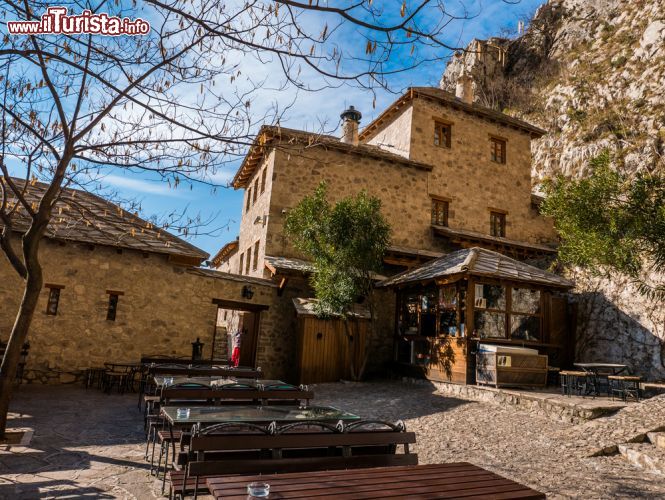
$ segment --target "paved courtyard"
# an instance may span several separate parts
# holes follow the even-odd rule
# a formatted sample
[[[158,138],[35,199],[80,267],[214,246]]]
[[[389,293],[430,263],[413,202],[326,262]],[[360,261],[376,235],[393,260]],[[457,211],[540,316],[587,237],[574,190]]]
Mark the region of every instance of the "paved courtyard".
[[[329,384],[315,386],[316,404],[330,404],[359,414],[363,417],[405,421],[408,429],[417,432],[416,450],[422,463],[468,461],[544,492],[551,498],[665,498],[665,477],[637,469],[619,456],[590,457],[602,439],[629,440],[645,419],[665,421],[665,397],[634,405],[613,416],[575,425],[532,413],[518,407],[466,400],[434,393],[433,387],[392,382],[375,383]],[[26,386],[20,388],[13,401],[10,427],[30,427],[36,430],[30,446],[0,452],[0,498],[160,498],[160,485],[149,473],[143,458],[144,446],[141,415],[136,408],[137,395],[104,395],[97,391],[65,386]]]

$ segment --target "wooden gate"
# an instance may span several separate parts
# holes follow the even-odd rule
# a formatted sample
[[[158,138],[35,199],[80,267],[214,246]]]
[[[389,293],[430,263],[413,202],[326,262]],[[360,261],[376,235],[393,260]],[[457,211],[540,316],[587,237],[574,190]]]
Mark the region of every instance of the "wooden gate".
[[[348,319],[348,334],[343,319],[321,319],[311,316],[301,316],[298,320],[298,358],[299,382],[305,384],[339,381],[343,378],[350,379],[352,375],[351,366],[355,366],[355,373],[357,374],[365,359],[368,328],[368,320]]]

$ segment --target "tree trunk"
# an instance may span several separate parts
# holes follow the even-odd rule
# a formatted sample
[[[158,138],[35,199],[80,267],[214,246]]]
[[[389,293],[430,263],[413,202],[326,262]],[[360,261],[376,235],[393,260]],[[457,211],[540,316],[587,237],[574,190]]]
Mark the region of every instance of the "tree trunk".
[[[38,238],[36,243],[32,241],[27,233],[23,242],[25,263],[28,270],[28,274],[25,286],[24,293],[0,368],[0,438],[4,437],[7,424],[7,418],[13,385],[22,349],[27,337],[34,313],[36,309],[43,282],[41,266],[37,258]]]
[[[358,371],[358,380],[361,380],[363,377],[365,372],[371,349],[371,344],[374,338],[376,327],[375,322],[374,301],[373,303],[374,298],[371,292],[368,297],[368,305],[370,313],[370,317],[369,321],[368,330],[365,340],[365,344],[364,348],[365,352],[364,354],[362,363]]]
[[[356,377],[355,362],[354,364],[355,359],[354,350],[355,345],[353,342],[354,338],[352,332],[350,331],[350,327],[348,318],[344,318],[343,321],[345,332],[347,339],[347,350],[349,358],[349,364],[351,379],[357,382],[358,378]]]

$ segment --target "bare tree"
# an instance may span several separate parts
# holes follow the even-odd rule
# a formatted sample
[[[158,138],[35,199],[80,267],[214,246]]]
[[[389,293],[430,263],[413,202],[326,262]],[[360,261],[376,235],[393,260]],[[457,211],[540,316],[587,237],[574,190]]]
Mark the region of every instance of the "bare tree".
[[[111,16],[147,19],[151,24],[150,32],[141,36],[106,36],[78,33],[5,35],[0,48],[1,149],[0,154],[0,245],[8,262],[24,283],[23,295],[0,368],[0,437],[4,435],[12,387],[22,346],[28,334],[43,282],[39,248],[48,228],[58,224],[56,213],[66,196],[65,209],[80,210],[63,189],[72,186],[108,195],[105,174],[120,170],[129,173],[151,172],[175,186],[182,182],[214,183],[215,172],[237,159],[249,143],[255,122],[278,123],[284,110],[275,105],[258,114],[251,109],[255,96],[289,86],[314,91],[327,86],[353,85],[372,90],[387,87],[389,76],[441,58],[451,50],[442,35],[451,21],[468,17],[467,11],[448,12],[441,1],[400,1],[390,4],[362,0],[342,8],[317,1],[298,2],[293,0],[229,2],[214,0],[147,0],[137,3],[81,0],[59,2],[75,15],[88,8],[90,15],[105,13]],[[49,4],[38,0],[6,0],[0,7],[2,20],[39,20]],[[257,82],[240,73],[247,58],[275,68],[269,78]],[[39,180],[45,185],[36,197],[30,187]],[[307,76],[317,74],[316,85]]]

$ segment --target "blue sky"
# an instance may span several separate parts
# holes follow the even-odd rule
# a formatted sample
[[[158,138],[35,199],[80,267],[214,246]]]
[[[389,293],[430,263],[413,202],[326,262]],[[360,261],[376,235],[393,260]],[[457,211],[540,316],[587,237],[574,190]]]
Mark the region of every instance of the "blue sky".
[[[214,234],[190,235],[187,240],[213,255],[224,244],[237,236],[241,212],[243,192],[227,188],[212,188],[202,185],[186,185],[173,189],[158,179],[136,174],[123,175],[123,170],[118,170],[105,177],[105,184],[125,197],[141,200],[143,216],[163,215],[173,212],[187,211],[189,217],[199,214],[203,220],[213,220],[204,231]],[[330,88],[314,93],[287,88],[279,91],[266,90],[252,101],[252,109],[261,114],[262,109],[268,109],[274,102],[293,104],[281,121],[282,126],[310,130],[337,131],[340,112],[352,104],[363,113],[362,124],[367,124],[391,102],[397,98],[396,93],[410,86],[437,86],[447,60],[442,60],[422,66],[415,70],[397,75],[389,80],[392,93],[386,91],[376,95],[376,107],[371,106],[375,97],[369,92],[353,87]],[[446,6],[452,12],[459,12],[464,7],[474,18],[464,21],[452,22],[446,29],[446,41],[452,46],[465,46],[472,38],[484,38],[500,34],[507,29],[515,32],[519,20],[528,18],[543,0],[522,0],[517,3],[500,0],[458,0],[458,3],[446,2]],[[256,80],[270,75],[270,64],[242,60],[243,74]],[[218,174],[217,180],[223,183],[231,178],[239,163],[237,162]],[[351,35],[341,41],[348,44],[350,49],[357,46],[359,37]],[[391,0],[376,0],[374,5],[389,6]],[[312,84],[317,85],[314,75]],[[259,122],[253,125],[258,128]]]

